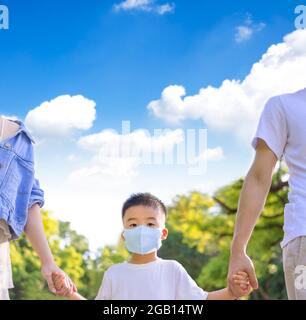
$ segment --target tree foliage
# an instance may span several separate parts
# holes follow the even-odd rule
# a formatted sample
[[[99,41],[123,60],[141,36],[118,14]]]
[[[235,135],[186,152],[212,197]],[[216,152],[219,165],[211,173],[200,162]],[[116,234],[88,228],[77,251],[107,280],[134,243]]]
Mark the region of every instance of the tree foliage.
[[[168,239],[164,241],[158,255],[166,259],[174,259],[182,263],[189,273],[196,281],[202,287],[206,290],[214,290],[226,286],[226,280],[229,256],[229,250],[233,233],[239,196],[243,183],[242,178],[214,192],[213,197],[193,190],[187,195],[177,195],[168,209],[167,227],[169,231]],[[250,299],[286,299],[280,244],[283,236],[283,208],[287,201],[288,185],[286,181],[286,170],[280,166],[279,170],[274,174],[271,189],[263,212],[258,222],[248,247],[248,253],[254,262],[261,289],[251,294]],[[44,225],[46,234],[57,263],[63,270],[69,274],[78,287],[81,294],[90,299],[96,296],[104,273],[112,264],[119,263],[127,259],[129,254],[125,248],[123,242],[119,241],[117,246],[106,246],[95,253],[90,252],[87,239],[73,230],[68,222],[56,221],[48,211],[42,211]],[[11,293],[12,299],[57,299],[47,291],[46,283],[41,277],[39,260],[26,239],[23,235],[18,241],[11,242],[11,251],[15,289]]]

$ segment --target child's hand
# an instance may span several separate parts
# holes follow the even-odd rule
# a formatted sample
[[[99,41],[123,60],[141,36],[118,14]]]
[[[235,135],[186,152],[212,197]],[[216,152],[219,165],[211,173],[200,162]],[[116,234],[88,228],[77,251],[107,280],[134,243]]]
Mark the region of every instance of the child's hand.
[[[56,290],[59,291],[60,291],[67,287],[66,278],[64,274],[63,273],[59,273],[55,272],[56,273],[52,273],[52,279]]]
[[[57,292],[59,292],[58,296],[60,296],[68,298],[72,300],[86,300],[84,297],[77,293],[77,289],[73,283],[73,289],[72,293],[71,290],[67,290],[69,284],[69,280],[71,282],[70,278],[64,273],[62,272],[53,272],[52,274],[52,278],[53,284]]]
[[[239,286],[240,288],[241,295],[239,296],[244,296],[249,294],[252,292],[252,288],[249,281],[248,274],[244,272],[241,271],[236,273],[233,277],[234,283],[235,281],[236,286]]]

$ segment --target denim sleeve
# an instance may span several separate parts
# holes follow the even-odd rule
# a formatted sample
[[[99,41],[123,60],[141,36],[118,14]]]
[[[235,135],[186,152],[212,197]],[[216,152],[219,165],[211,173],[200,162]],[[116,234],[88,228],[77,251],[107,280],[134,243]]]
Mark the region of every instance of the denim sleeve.
[[[41,188],[40,185],[39,180],[35,178],[31,192],[28,208],[31,208],[34,204],[38,203],[40,207],[43,207],[44,203],[44,192]]]

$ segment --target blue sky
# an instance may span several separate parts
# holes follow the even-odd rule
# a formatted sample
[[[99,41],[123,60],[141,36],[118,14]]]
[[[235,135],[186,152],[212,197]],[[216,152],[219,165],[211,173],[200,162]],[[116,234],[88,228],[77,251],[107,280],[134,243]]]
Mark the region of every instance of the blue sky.
[[[28,109],[39,104],[46,99],[65,93],[80,93],[97,101],[97,108],[104,112],[95,124],[118,127],[117,118],[130,118],[136,115],[135,119],[140,125],[151,122],[144,107],[149,100],[158,96],[163,87],[171,83],[184,84],[190,92],[196,92],[198,88],[209,84],[218,85],[225,78],[240,78],[246,75],[252,63],[258,60],[269,44],[279,42],[285,34],[293,30],[294,8],[300,1],[285,0],[281,1],[175,1],[175,12],[163,16],[142,12],[114,12],[112,8],[114,1],[97,0],[85,1],[33,1],[0,1],[10,7],[10,31],[0,33],[1,39],[2,82],[5,77],[5,83],[1,85],[1,104],[5,111],[13,110],[21,116],[25,116]],[[262,21],[270,25],[249,42],[239,45],[233,41],[236,26],[242,23],[249,12],[255,21]]]
[[[252,119],[253,131],[238,130],[226,122],[240,119],[223,116],[226,120],[218,122],[218,117],[202,115],[204,111],[197,113],[199,106],[193,102],[194,112],[181,115],[179,110],[161,99],[162,90],[172,85],[183,86],[187,96],[200,96],[200,88],[215,87],[221,97],[223,81],[235,79],[243,81],[251,72],[253,64],[260,61],[271,45],[283,43],[285,35],[294,33],[294,9],[301,1],[284,0],[280,1],[256,1],[246,0],[236,1],[156,0],[134,8],[115,10],[114,6],[124,2],[120,0],[62,1],[17,1],[1,0],[1,4],[9,6],[10,22],[9,30],[0,30],[0,59],[1,63],[0,92],[0,114],[17,117],[24,120],[30,110],[36,110],[42,103],[64,95],[80,95],[95,102],[95,116],[85,130],[78,129],[64,135],[46,135],[33,126],[38,141],[37,150],[37,173],[46,190],[47,206],[59,218],[70,220],[75,228],[89,237],[92,247],[115,242],[120,228],[119,210],[123,200],[131,192],[148,188],[169,203],[176,193],[196,189],[209,192],[245,174],[253,155],[249,142],[264,102],[270,93],[268,83],[264,94],[259,101],[254,118],[246,115],[246,123]],[[102,186],[89,180],[79,190],[66,183],[68,176],[74,171],[93,163],[93,152],[77,146],[78,139],[112,128],[120,133],[122,119],[131,121],[132,130],[139,129],[169,128],[173,130],[208,128],[208,148],[220,151],[208,163],[207,172],[201,176],[187,176],[184,168],[177,166],[147,166],[140,169],[139,174],[127,180],[118,178],[115,184],[112,179],[100,177],[106,183]],[[82,223],[82,211],[96,211],[90,215],[102,228],[84,227]],[[294,84],[279,86],[271,95],[283,90],[292,90],[304,85],[304,78],[298,78]],[[110,215],[100,212],[104,198],[110,199],[106,207]],[[181,121],[167,121],[171,112],[176,112]],[[169,4],[169,12],[158,13],[158,7]],[[169,100],[177,101],[178,95],[171,90]],[[73,200],[79,194],[85,202],[75,204]],[[151,101],[157,101],[156,108],[148,108]],[[114,221],[114,228],[109,231],[106,226]],[[253,90],[243,88],[247,96]],[[288,41],[294,51],[295,42]],[[209,104],[213,98],[207,92]],[[86,205],[90,200],[92,204],[88,209]],[[301,39],[304,35],[292,35]],[[59,183],[64,186],[58,191]],[[93,187],[95,192],[87,191]],[[222,104],[226,107],[226,98]]]

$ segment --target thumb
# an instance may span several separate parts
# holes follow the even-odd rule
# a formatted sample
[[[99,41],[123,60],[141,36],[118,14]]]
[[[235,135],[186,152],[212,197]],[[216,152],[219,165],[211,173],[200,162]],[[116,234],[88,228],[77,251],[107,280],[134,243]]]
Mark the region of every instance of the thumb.
[[[248,274],[251,286],[254,289],[258,289],[258,282],[255,271],[253,264],[251,267],[250,267],[246,270]]]
[[[56,289],[53,282],[52,275],[46,275],[46,280],[48,284],[49,289],[52,293],[56,294]]]

